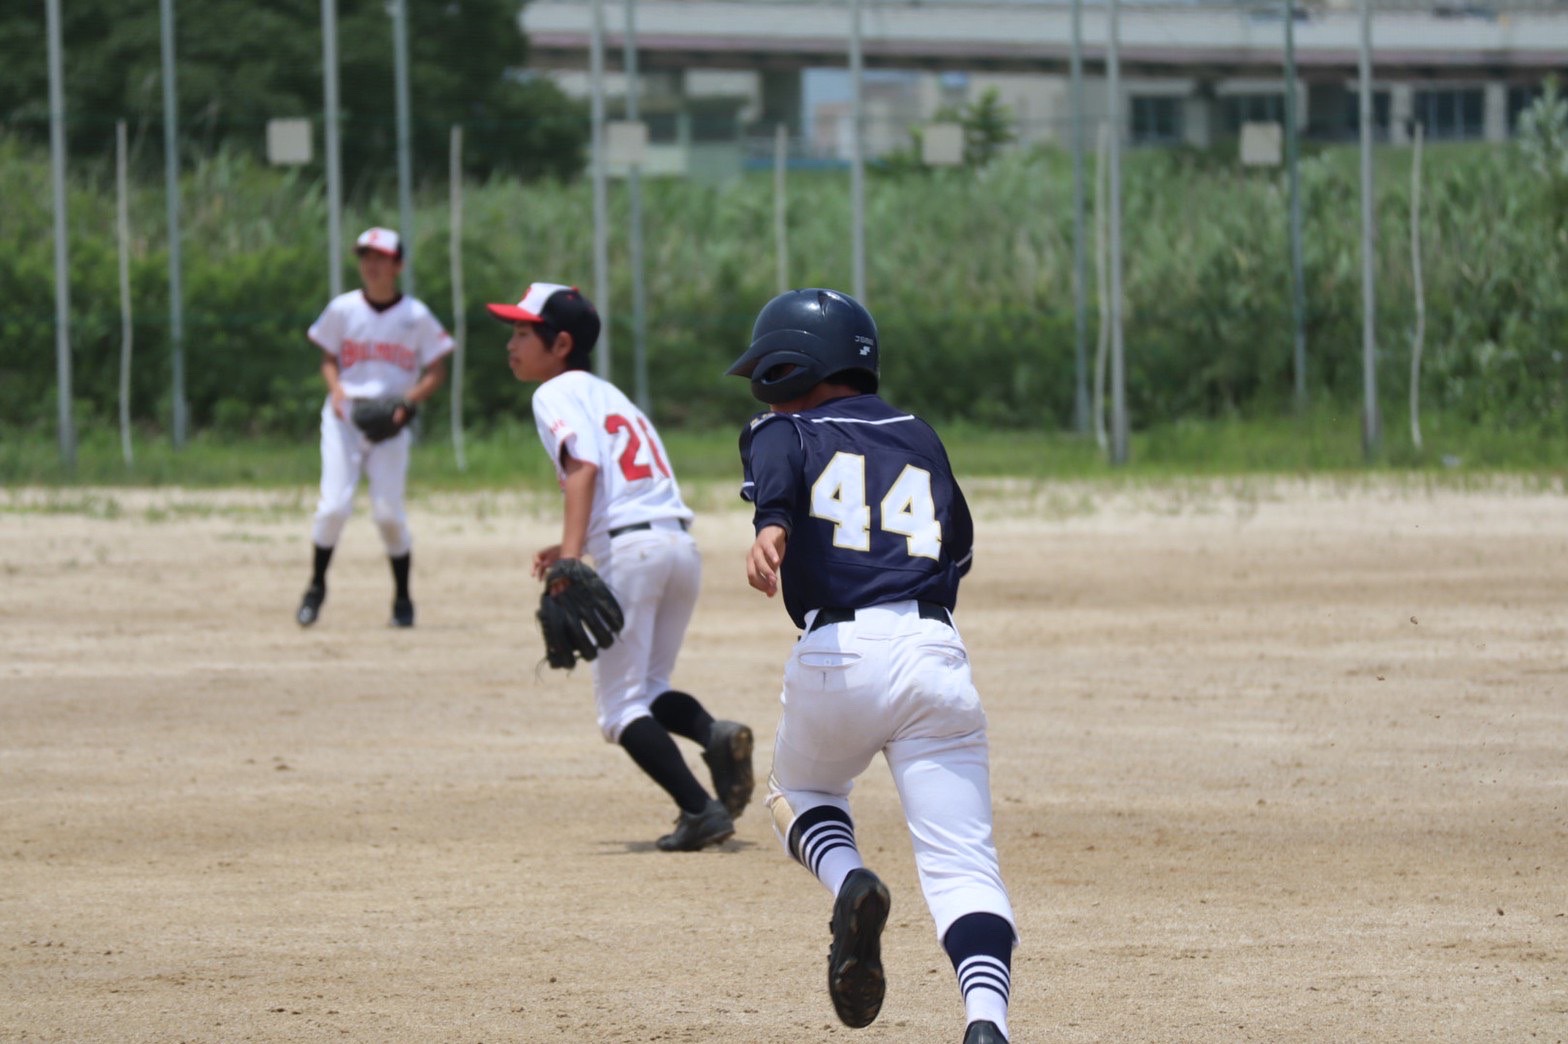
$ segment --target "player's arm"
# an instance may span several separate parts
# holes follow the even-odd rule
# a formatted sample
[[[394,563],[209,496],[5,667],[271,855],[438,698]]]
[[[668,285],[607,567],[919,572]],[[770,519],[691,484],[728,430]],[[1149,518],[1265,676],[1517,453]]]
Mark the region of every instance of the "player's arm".
[[[804,457],[799,435],[789,422],[758,423],[743,435],[741,448],[745,478],[743,496],[754,504],[755,540],[747,555],[747,578],[750,586],[772,598],[779,588],[779,573],[794,520],[794,506],[802,501]]]
[[[423,369],[414,385],[402,399],[411,406],[417,406],[436,392],[437,387],[441,387],[447,380],[447,357],[443,356]],[[404,426],[410,421],[409,412],[399,406],[392,414],[392,420]]]
[[[570,456],[563,447],[562,455],[564,506],[562,543],[543,549],[534,556],[533,575],[541,579],[555,561],[564,558],[582,558],[585,549],[587,533],[595,492],[598,469],[596,465]]]
[[[433,361],[423,369],[420,377],[404,398],[411,403],[416,405],[429,399],[444,383],[447,377],[447,366],[445,356]]]
[[[326,350],[322,350],[321,373],[328,389],[334,412],[341,419],[346,419],[344,404],[346,403],[347,397],[341,385],[341,369],[337,357]]]
[[[787,547],[788,531],[780,525],[767,525],[759,531],[747,556],[747,578],[750,586],[771,598],[778,591],[778,573]]]
[[[961,490],[955,481],[953,485],[953,499],[948,537],[945,542],[947,553],[951,555],[960,579],[968,574],[973,562],[973,523],[971,513]]]

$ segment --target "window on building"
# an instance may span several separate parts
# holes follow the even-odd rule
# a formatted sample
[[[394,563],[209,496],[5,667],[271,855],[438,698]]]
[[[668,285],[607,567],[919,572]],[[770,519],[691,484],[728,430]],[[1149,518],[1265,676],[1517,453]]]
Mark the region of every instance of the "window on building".
[[[1241,94],[1225,95],[1220,98],[1221,133],[1228,136],[1240,136],[1242,124],[1249,122],[1274,122],[1283,125],[1285,109],[1283,93]]]
[[[648,125],[649,143],[666,144],[672,143],[677,140],[678,130],[677,115],[671,112],[653,112],[642,114],[642,119]]]
[[[1469,88],[1436,88],[1415,91],[1413,101],[1413,116],[1423,127],[1425,136],[1434,140],[1457,140],[1478,139],[1484,136],[1484,92],[1481,87]]]
[[[1373,90],[1372,95],[1372,133],[1374,140],[1388,140],[1389,134],[1391,105],[1389,92],[1385,90]],[[1358,89],[1352,88],[1345,93],[1346,114],[1345,125],[1348,137],[1354,138],[1360,135],[1360,99]]]
[[[1181,98],[1173,96],[1132,96],[1131,101],[1131,138],[1133,142],[1143,144],[1164,144],[1179,143],[1182,139]]]
[[[1513,85],[1509,87],[1507,101],[1507,125],[1510,131],[1516,133],[1520,116],[1533,105],[1543,92],[1540,85]]]

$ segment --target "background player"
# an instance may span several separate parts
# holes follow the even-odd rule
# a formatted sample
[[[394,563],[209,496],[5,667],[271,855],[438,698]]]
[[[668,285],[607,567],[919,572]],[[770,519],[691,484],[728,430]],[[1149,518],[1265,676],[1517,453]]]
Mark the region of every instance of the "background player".
[[[694,851],[728,839],[753,790],[752,731],[742,723],[715,720],[693,696],[670,689],[669,681],[700,587],[701,559],[688,529],[694,514],[683,502],[663,444],[648,418],[612,384],[587,371],[602,323],[592,304],[572,286],[534,282],[517,304],[490,304],[490,313],[514,326],[507,346],[509,366],[518,380],[542,382],[532,395],[532,410],[540,438],[557,471],[564,495],[563,539],[533,556],[533,574],[542,579],[553,563],[589,554],[623,609],[625,622],[619,637],[592,661],[598,724],[606,742],[619,743],[643,770],[667,791],[681,810],[674,831],[656,841],[662,851]],[[711,797],[689,770],[670,734],[701,743],[717,797]]]
[[[424,401],[446,380],[445,357],[456,345],[425,304],[398,291],[403,252],[398,233],[379,227],[362,232],[355,245],[363,288],[334,297],[307,333],[322,353],[321,372],[329,393],[321,414],[321,491],[312,531],[314,550],[312,577],[295,617],[304,628],[316,623],[327,592],[326,574],[335,546],[350,515],[355,491],[362,474],[368,478],[373,516],[390,561],[395,586],[391,624],[401,627],[414,626],[414,608],[409,589],[412,537],[405,515],[404,496],[412,435],[406,430],[374,444],[349,420],[352,399],[400,398],[412,406]],[[411,414],[400,409],[398,420],[405,423]]]
[[[855,779],[881,750],[893,774],[914,846],[920,882],[940,940],[955,967],[968,1018],[964,1044],[1005,1044],[1014,922],[993,842],[986,723],[961,637],[951,619],[959,581],[971,564],[972,521],[939,437],[923,422],[878,398],[879,348],[875,322],[858,302],[836,291],[813,289],[784,293],[765,305],[754,325],[751,347],[727,372],[751,380],[752,394],[772,409],[753,420],[742,436],[743,497],[753,502],[756,537],[747,557],[747,581],[771,598],[781,587],[789,617],[805,632],[788,659],[767,804],[783,844],[834,896],[828,987],[840,1020],[852,1027],[868,1026],[879,1013],[885,990],[879,940],[891,905],[887,888],[861,861],[847,799]]]

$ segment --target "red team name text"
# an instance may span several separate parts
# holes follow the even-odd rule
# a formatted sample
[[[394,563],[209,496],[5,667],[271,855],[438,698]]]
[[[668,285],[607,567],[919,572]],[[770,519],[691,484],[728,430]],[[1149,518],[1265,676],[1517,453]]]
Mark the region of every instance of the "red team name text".
[[[382,361],[396,366],[404,370],[413,371],[417,369],[417,353],[409,347],[391,342],[362,342],[346,339],[342,343],[340,353],[340,365],[345,369],[363,361]]]

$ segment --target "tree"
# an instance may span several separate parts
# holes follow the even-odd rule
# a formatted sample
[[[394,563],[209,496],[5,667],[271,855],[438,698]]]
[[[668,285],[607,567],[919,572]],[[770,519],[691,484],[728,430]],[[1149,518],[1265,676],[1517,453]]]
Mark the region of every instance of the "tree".
[[[587,132],[583,109],[546,81],[521,78],[527,52],[514,0],[415,1],[408,6],[415,163],[421,173],[445,172],[448,128],[458,122],[469,128],[465,155],[470,173],[569,176],[582,168]],[[265,124],[270,117],[319,117],[322,110],[322,63],[319,0],[176,0],[176,46],[181,133],[187,149],[211,150],[222,144],[253,152],[264,150]],[[162,122],[159,12],[156,3],[125,5],[108,0],[72,0],[62,5],[67,107],[72,151],[106,152],[115,120],[129,121],[143,162],[156,162]],[[396,169],[391,25],[384,0],[338,0],[343,157],[349,183],[374,182]],[[47,83],[44,4],[8,5],[0,26],[0,123],[17,133],[41,140],[47,133]]]
[[[1015,118],[1011,109],[1002,103],[998,89],[990,86],[976,99],[963,107],[943,106],[934,113],[930,123],[958,123],[963,131],[963,163],[965,167],[975,169],[985,167],[1009,144],[1018,138],[1014,129]],[[878,166],[882,173],[899,176],[927,171],[922,156],[924,127],[910,128],[910,145],[906,148],[894,150],[883,157]]]
[[[964,159],[967,166],[984,167],[1008,144],[1017,139],[1013,126],[1016,119],[1011,109],[1002,103],[997,88],[989,87],[960,113],[958,119],[964,129]]]

